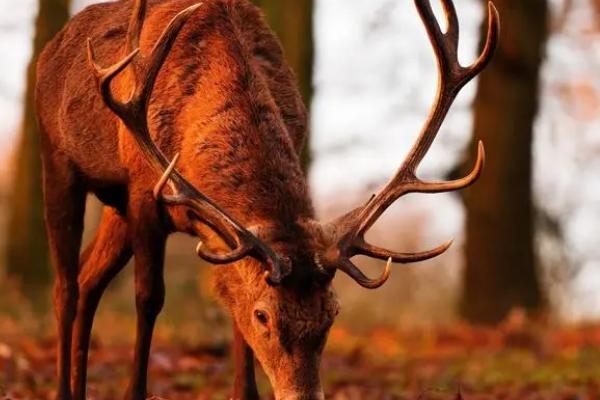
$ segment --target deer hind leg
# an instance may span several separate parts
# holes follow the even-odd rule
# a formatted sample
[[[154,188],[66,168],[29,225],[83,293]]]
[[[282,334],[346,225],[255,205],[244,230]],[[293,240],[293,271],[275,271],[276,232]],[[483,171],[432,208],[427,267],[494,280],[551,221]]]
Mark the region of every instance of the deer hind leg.
[[[70,352],[72,337],[72,328],[76,312],[78,297],[78,286],[77,281],[79,253],[82,239],[86,192],[83,186],[77,179],[77,174],[72,169],[68,161],[54,153],[52,156],[44,156],[43,163],[44,207],[46,226],[51,256],[56,273],[56,279],[54,289],[54,304],[58,328],[57,367],[58,385],[57,400],[71,400],[70,383]]]
[[[134,206],[130,205],[129,220],[135,264],[135,287],[137,318],[135,355],[133,369],[130,383],[126,396],[126,400],[146,400],[147,388],[147,374],[151,344],[155,322],[164,304],[165,288],[163,272],[166,241],[167,235],[159,217],[156,203],[150,192],[144,196],[145,200]]]
[[[234,323],[234,332],[233,351],[235,359],[235,373],[234,390],[232,400],[259,400],[259,396],[255,378],[254,354],[252,350],[246,342],[238,328]]]
[[[105,207],[103,213],[101,224],[94,239],[81,256],[81,266],[78,280],[80,293],[77,310],[77,315],[73,333],[73,345],[71,355],[73,369],[72,386],[74,400],[86,400],[86,385],[88,353],[94,317],[101,297],[108,285],[124,267],[132,256],[131,242],[128,233],[127,221],[113,208]]]

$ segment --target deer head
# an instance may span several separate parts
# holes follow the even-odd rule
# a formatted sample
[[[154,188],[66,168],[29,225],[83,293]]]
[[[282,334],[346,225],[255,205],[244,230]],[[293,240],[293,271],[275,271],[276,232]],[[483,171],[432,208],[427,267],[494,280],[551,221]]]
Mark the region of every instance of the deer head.
[[[483,70],[491,58],[497,42],[499,27],[499,17],[493,4],[489,3],[489,29],[483,52],[473,65],[465,68],[458,63],[459,26],[456,11],[451,0],[442,0],[448,26],[447,32],[442,32],[428,0],[414,0],[436,53],[440,76],[437,94],[429,116],[415,144],[391,181],[365,204],[335,220],[325,224],[303,217],[291,224],[276,220],[264,225],[244,227],[214,201],[201,192],[176,170],[179,156],[170,161],[152,141],[147,118],[149,102],[157,76],[185,22],[199,5],[184,10],[172,20],[150,54],[143,56],[139,54],[139,38],[145,14],[145,2],[137,0],[130,25],[127,46],[129,54],[114,66],[104,69],[97,65],[92,44],[88,41],[89,58],[105,103],[119,118],[136,141],[149,164],[161,177],[153,190],[155,198],[164,205],[167,212],[182,207],[188,210],[187,216],[211,231],[219,245],[199,243],[197,254],[210,263],[227,266],[216,273],[228,276],[217,280],[218,293],[230,310],[236,325],[267,373],[274,387],[277,399],[323,399],[319,377],[319,359],[338,308],[337,302],[331,288],[331,281],[338,270],[348,275],[362,287],[373,289],[380,287],[389,279],[393,263],[405,264],[428,260],[444,253],[450,247],[451,242],[429,251],[418,253],[398,253],[366,243],[365,234],[395,201],[408,193],[437,193],[455,191],[468,187],[478,179],[484,166],[484,147],[479,143],[477,160],[471,173],[462,179],[446,182],[425,182],[417,177],[417,169],[430,148],[455,98],[463,87]],[[136,85],[130,98],[124,102],[117,99],[111,88],[111,82],[129,66],[133,67]],[[374,280],[368,277],[350,260],[359,254],[387,262],[383,274]]]

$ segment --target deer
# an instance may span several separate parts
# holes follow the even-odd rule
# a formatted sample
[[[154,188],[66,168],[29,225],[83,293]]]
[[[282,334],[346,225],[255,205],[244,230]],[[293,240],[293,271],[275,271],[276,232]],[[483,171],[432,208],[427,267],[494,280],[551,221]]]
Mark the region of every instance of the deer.
[[[168,235],[179,231],[200,238],[196,252],[202,260],[220,267],[214,270],[215,292],[232,318],[235,365],[232,399],[259,399],[255,378],[255,360],[266,373],[277,400],[324,399],[320,376],[320,361],[330,329],[340,310],[332,282],[338,270],[366,289],[377,289],[389,280],[393,265],[427,261],[446,252],[452,241],[426,252],[395,252],[366,242],[365,235],[396,200],[410,193],[435,193],[459,191],[475,183],[483,171],[485,155],[481,141],[473,170],[464,178],[452,181],[428,182],[417,177],[417,171],[460,90],[483,70],[492,57],[498,39],[499,15],[491,1],[488,7],[488,33],[481,55],[467,68],[458,62],[459,20],[452,0],[442,0],[448,27],[443,32],[428,0],[414,0],[434,50],[439,71],[439,83],[433,106],[419,136],[394,177],[369,201],[331,222],[317,221],[299,156],[308,133],[308,115],[292,71],[286,62],[282,47],[259,9],[248,0],[126,0],[92,5],[76,15],[46,47],[38,61],[36,99],[41,134],[45,221],[56,278],[53,295],[57,326],[57,400],[85,400],[88,354],[94,317],[105,288],[133,257],[137,319],[133,367],[125,399],[140,400],[147,398],[149,356],[154,327],[165,298],[164,267],[165,245]],[[91,243],[81,250],[86,195],[95,195],[104,205],[101,223]],[[370,278],[351,258],[360,255],[387,262],[381,276]]]

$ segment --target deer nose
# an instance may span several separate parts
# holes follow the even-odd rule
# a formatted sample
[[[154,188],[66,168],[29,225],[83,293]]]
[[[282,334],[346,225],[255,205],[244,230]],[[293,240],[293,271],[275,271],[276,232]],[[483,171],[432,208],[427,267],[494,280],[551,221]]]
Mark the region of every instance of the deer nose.
[[[325,397],[321,389],[311,392],[290,392],[286,391],[276,396],[276,400],[325,400]]]

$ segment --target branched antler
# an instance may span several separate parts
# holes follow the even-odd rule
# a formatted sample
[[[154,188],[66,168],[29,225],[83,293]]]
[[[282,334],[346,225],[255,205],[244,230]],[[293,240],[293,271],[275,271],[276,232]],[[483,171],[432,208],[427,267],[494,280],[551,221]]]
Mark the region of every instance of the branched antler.
[[[121,120],[135,139],[145,158],[161,177],[154,190],[154,197],[168,206],[184,206],[190,208],[196,218],[210,227],[219,235],[232,250],[222,254],[216,254],[209,251],[200,244],[197,250],[200,257],[209,262],[216,264],[229,264],[251,255],[265,262],[268,273],[267,277],[270,283],[279,284],[289,271],[285,262],[276,255],[272,249],[243,227],[215,203],[191,184],[175,169],[179,156],[170,162],[152,140],[148,123],[147,114],[152,92],[159,73],[167,58],[178,35],[187,20],[202,4],[197,4],[186,9],[175,16],[165,30],[148,56],[140,57],[139,41],[145,15],[146,0],[136,0],[127,37],[126,49],[129,54],[121,61],[108,68],[101,68],[97,63],[91,39],[88,39],[88,56],[101,94],[106,104]],[[111,84],[126,68],[133,64],[135,83],[130,98],[124,102],[117,99],[111,88]],[[172,195],[163,194],[163,189],[168,183],[171,189]]]
[[[362,255],[383,260],[390,260],[397,263],[409,263],[427,260],[443,254],[451,245],[451,241],[435,249],[420,253],[398,253],[374,246],[365,242],[365,234],[391,205],[401,197],[410,193],[437,193],[455,191],[471,186],[480,176],[484,167],[485,155],[483,144],[479,143],[476,163],[471,173],[462,179],[445,182],[424,182],[416,176],[417,169],[430,148],[450,108],[461,89],[484,69],[491,59],[497,44],[500,24],[498,13],[492,2],[488,4],[489,21],[487,38],[483,51],[475,63],[468,67],[461,66],[458,60],[459,25],[456,11],[452,0],[441,0],[448,24],[447,32],[442,32],[431,7],[430,0],[414,0],[426,28],[436,56],[440,76],[437,94],[429,116],[416,142],[393,179],[363,207],[344,216],[333,223],[334,229],[337,235],[333,245],[320,257],[320,262],[325,263],[330,270],[338,269],[348,274],[364,288],[378,288],[389,279],[391,265],[389,261],[382,276],[377,279],[369,279],[350,260],[353,256]]]

